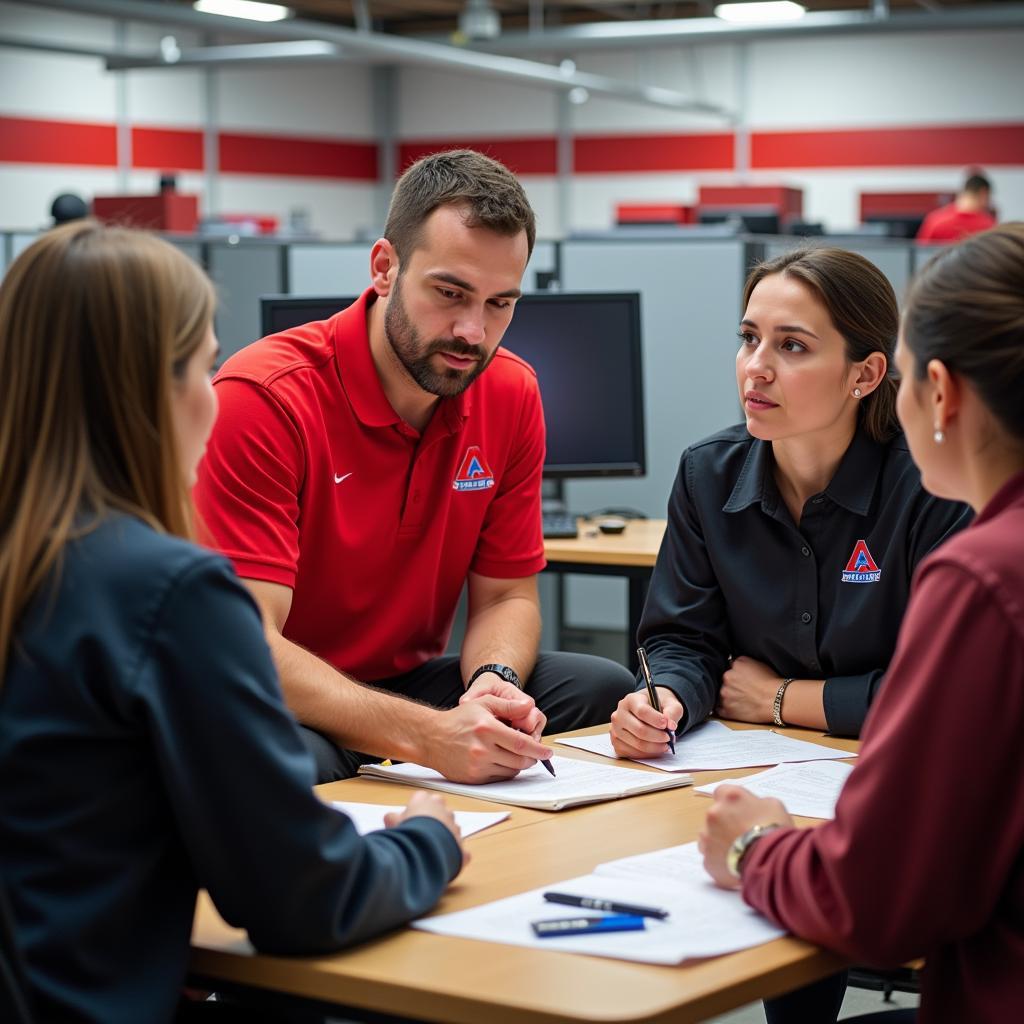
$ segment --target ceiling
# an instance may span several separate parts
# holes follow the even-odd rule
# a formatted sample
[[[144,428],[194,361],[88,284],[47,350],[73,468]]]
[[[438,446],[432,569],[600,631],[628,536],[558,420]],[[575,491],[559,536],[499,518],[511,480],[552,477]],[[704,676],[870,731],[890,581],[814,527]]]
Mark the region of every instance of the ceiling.
[[[627,0],[490,0],[491,6],[500,14],[503,31],[558,27],[599,22],[652,21],[663,19],[705,18],[711,15],[716,0],[657,0],[653,2],[631,2]],[[451,36],[458,31],[458,16],[467,0],[277,0],[290,6],[299,18],[348,27],[356,27],[358,9],[365,4],[373,31],[402,35]],[[883,0],[882,6],[899,13],[918,11],[925,13],[999,6],[1000,0],[913,0]],[[870,11],[878,8],[879,0],[800,0],[809,11]],[[176,3],[189,5],[191,0],[170,0]]]

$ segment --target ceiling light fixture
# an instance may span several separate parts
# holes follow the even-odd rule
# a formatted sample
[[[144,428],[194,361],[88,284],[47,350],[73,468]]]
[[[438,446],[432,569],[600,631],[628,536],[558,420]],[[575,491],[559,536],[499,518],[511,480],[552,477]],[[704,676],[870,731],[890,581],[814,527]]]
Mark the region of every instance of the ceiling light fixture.
[[[719,4],[714,9],[715,16],[724,21],[739,24],[765,24],[799,20],[807,11],[802,5],[791,0],[752,0],[752,2],[736,2]]]
[[[458,24],[460,33],[470,40],[491,40],[497,38],[501,32],[501,21],[499,13],[492,7],[489,0],[467,0],[458,17]]]
[[[279,21],[292,17],[294,12],[286,6],[278,4],[259,2],[255,0],[194,0],[192,7],[199,12],[262,22],[270,22]]]

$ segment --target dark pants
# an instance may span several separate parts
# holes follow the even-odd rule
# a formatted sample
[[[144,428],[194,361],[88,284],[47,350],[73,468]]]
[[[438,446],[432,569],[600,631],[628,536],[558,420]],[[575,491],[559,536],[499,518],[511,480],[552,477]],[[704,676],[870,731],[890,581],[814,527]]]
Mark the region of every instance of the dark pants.
[[[847,983],[847,971],[842,971],[778,997],[763,1002],[767,1024],[835,1024],[844,1000]]]
[[[635,679],[627,669],[613,661],[589,655],[558,652],[541,652],[533,672],[525,684],[526,690],[547,718],[546,732],[553,733],[607,723],[620,700],[635,689]],[[407,673],[370,684],[388,692],[410,698],[444,709],[455,707],[464,692],[459,656],[442,656]],[[300,732],[317,765],[317,781],[321,783],[353,777],[361,764],[379,761],[376,757],[338,747],[321,733],[301,725]]]

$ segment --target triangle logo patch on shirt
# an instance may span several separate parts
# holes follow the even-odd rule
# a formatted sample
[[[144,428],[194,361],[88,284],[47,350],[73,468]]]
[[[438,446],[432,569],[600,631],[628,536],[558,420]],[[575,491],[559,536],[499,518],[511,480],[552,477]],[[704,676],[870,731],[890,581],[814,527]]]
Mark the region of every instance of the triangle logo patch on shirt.
[[[471,445],[467,449],[452,485],[454,490],[463,491],[483,490],[493,487],[495,483],[494,477],[479,445]]]
[[[857,583],[874,583],[880,580],[881,572],[870,552],[865,541],[862,539],[857,541],[855,545],[841,577],[842,582]]]

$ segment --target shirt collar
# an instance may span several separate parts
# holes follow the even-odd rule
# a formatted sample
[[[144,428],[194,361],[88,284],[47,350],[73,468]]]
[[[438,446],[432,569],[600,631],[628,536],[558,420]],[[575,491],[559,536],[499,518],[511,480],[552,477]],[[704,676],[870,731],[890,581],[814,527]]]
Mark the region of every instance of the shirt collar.
[[[402,420],[390,403],[382,387],[370,349],[367,322],[369,308],[376,299],[376,292],[370,286],[352,305],[336,314],[330,321],[338,375],[353,410],[360,421],[367,427],[379,428],[400,424]],[[471,412],[474,384],[460,395],[450,399],[442,399],[431,422],[441,419],[448,432],[458,431]]]
[[[823,493],[835,503],[856,514],[865,515],[869,512],[876,484],[883,446],[871,439],[860,426],[843,456],[835,474]],[[758,502],[767,514],[772,514],[779,503],[779,495],[771,470],[774,463],[770,442],[754,439],[730,496],[723,508],[724,512],[738,512]]]

